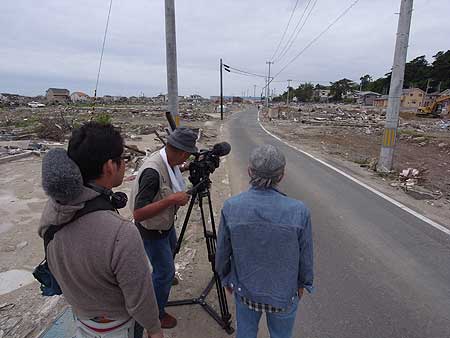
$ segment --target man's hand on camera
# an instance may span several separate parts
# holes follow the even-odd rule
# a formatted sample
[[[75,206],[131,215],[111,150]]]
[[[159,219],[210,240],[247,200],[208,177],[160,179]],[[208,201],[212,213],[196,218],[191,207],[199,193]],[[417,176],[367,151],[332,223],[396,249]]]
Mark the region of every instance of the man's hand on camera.
[[[182,206],[186,205],[189,201],[191,196],[185,192],[178,192],[169,196],[169,198],[173,205]]]
[[[189,170],[189,167],[192,162],[191,161],[187,161],[183,163],[180,167],[180,171],[183,172]]]

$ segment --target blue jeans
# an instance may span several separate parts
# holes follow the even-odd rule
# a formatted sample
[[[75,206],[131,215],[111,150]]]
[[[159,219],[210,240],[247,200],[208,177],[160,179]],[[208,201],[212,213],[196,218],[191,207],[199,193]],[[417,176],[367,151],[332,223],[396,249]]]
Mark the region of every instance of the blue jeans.
[[[175,228],[174,226],[166,237],[161,239],[145,239],[143,240],[146,253],[153,267],[152,278],[155,294],[159,309],[159,318],[161,319],[165,314],[165,309],[169,296],[172,283],[175,273],[175,267],[173,257],[177,242],[177,237]],[[136,322],[135,331],[135,338],[141,338],[143,334],[143,328]]]
[[[169,297],[170,291],[175,274],[175,268],[173,254],[177,241],[175,228],[174,226],[166,237],[161,239],[143,239],[144,247],[148,257],[152,265],[153,269],[152,277],[155,294],[159,309],[159,314],[160,320],[165,314],[165,307]]]
[[[239,296],[235,294],[236,311],[237,331],[236,338],[256,338],[257,336],[259,322],[263,313],[249,309],[247,305],[243,304]],[[290,308],[286,312],[276,313],[266,313],[267,324],[271,338],[291,338],[297,310],[298,306],[298,299],[296,299]]]

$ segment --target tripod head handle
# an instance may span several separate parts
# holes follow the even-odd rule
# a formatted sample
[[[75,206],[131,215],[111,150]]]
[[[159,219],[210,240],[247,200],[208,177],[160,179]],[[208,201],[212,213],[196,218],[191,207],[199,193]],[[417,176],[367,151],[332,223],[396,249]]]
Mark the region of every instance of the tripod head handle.
[[[192,196],[193,195],[199,191],[204,185],[204,184],[208,184],[209,179],[204,179],[202,180],[190,189],[186,191],[186,193]]]

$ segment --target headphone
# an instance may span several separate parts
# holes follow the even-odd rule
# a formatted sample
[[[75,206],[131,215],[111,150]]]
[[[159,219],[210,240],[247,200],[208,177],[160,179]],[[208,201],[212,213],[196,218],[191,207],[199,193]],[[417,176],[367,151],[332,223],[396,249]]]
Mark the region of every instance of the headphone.
[[[114,192],[110,189],[108,189],[91,183],[87,185],[95,191],[107,197],[112,205],[115,209],[121,209],[125,207],[128,201],[128,199],[127,195],[123,192]]]

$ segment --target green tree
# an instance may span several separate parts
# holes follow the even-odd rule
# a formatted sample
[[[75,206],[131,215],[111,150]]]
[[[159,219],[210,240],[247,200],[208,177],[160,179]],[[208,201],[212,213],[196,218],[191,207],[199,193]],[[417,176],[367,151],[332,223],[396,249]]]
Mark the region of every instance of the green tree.
[[[428,80],[430,76],[431,67],[426,59],[425,55],[423,55],[418,57],[407,63],[406,62],[405,71],[404,84],[404,88],[417,87],[421,88],[422,90],[426,90]]]
[[[433,81],[432,85],[433,85],[434,90],[437,90],[440,83],[440,90],[442,91],[446,89],[450,88],[450,50],[445,51],[447,52],[440,51],[432,57],[435,59],[431,65],[430,76]]]
[[[311,83],[303,83],[305,84],[300,84],[300,86],[293,92],[293,96],[295,96],[299,102],[308,102],[312,101],[314,92],[314,85]]]
[[[358,86],[351,80],[345,78],[338,81],[334,82],[331,83],[331,94],[333,101],[341,101],[343,100],[343,96],[347,94],[347,93],[354,92]]]
[[[373,79],[372,78],[370,75],[366,74],[360,78],[361,84],[361,90],[365,91],[369,90],[369,87]]]
[[[387,74],[383,77],[376,80],[372,82],[368,85],[367,90],[382,94],[388,94],[391,78],[391,73]]]

